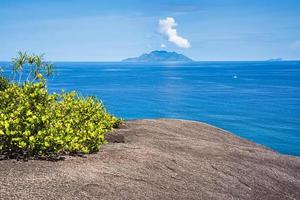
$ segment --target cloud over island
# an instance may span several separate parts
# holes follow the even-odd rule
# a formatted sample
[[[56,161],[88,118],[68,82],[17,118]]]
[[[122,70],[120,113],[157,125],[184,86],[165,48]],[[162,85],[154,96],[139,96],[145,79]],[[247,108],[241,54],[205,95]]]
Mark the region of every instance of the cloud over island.
[[[177,31],[174,27],[178,26],[177,25],[174,18],[170,17],[167,17],[167,18],[159,20],[159,25],[158,29],[159,33],[160,33],[168,39],[168,41],[173,43],[177,46],[181,48],[189,48],[190,46],[189,40],[178,35]]]

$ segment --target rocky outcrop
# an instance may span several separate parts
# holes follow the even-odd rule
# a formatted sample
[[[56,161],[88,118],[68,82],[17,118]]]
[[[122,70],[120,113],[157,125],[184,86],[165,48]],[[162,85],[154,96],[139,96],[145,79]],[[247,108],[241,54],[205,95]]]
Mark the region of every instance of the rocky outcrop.
[[[300,158],[280,154],[261,146],[235,136],[223,130],[198,122],[178,120],[163,120],[145,120],[129,121],[120,129],[107,135],[111,142],[103,146],[99,153],[81,157],[69,157],[62,161],[55,162],[34,160],[25,161],[8,160],[0,161],[0,199],[273,199],[300,199]]]

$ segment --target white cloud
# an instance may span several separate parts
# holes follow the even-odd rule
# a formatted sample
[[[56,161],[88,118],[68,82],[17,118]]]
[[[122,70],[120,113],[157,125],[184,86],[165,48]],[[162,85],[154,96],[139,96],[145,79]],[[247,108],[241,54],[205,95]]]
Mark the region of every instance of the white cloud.
[[[177,30],[173,27],[176,27],[177,25],[174,18],[170,17],[167,17],[167,18],[159,20],[159,27],[158,31],[166,37],[169,39],[167,40],[173,43],[177,46],[181,48],[189,48],[190,46],[190,44],[188,40],[182,37],[177,34]]]
[[[162,48],[166,48],[166,45],[165,44],[161,44],[160,47]]]

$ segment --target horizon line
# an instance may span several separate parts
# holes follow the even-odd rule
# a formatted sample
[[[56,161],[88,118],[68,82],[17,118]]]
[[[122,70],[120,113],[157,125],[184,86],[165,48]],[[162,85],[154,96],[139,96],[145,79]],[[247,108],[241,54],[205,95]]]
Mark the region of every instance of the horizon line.
[[[268,59],[270,60],[194,60],[190,62],[190,63],[196,62],[194,63],[201,62],[283,62],[296,61],[300,61],[300,59],[276,60]],[[99,63],[136,63],[157,63],[163,63],[165,62],[161,62],[126,62],[122,60],[114,61],[108,61],[90,60],[50,60],[45,62],[81,62]],[[9,60],[0,60],[0,62],[12,62]],[[189,62],[177,62],[179,63],[189,63]],[[175,62],[177,61],[174,62],[173,63],[177,63]],[[164,63],[167,63],[167,62]]]

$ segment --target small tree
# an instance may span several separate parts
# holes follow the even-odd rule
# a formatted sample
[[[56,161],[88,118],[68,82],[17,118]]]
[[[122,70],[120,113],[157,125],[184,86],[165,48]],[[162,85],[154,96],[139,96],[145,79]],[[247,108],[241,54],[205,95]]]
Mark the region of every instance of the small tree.
[[[24,69],[26,66],[29,70],[29,71],[26,78],[26,82],[31,82],[40,81],[44,82],[46,81],[45,77],[48,77],[53,75],[53,64],[48,62],[44,61],[44,54],[38,55],[33,54],[29,55],[25,52],[19,51],[17,56],[13,59],[12,58],[14,78],[17,73],[19,77],[18,81],[19,85],[21,83]]]

